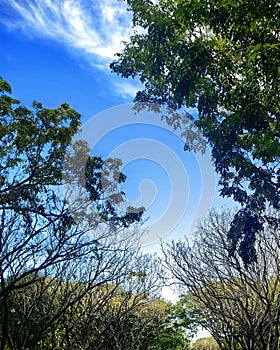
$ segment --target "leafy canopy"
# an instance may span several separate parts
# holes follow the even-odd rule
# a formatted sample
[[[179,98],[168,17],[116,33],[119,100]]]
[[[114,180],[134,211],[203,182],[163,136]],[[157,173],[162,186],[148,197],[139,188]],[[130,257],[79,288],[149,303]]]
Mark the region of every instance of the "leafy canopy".
[[[6,349],[8,344],[11,349],[25,348],[27,342],[32,349],[45,335],[46,328],[54,326],[57,320],[63,318],[92,288],[110,283],[121,283],[126,277],[129,262],[134,263],[132,257],[136,256],[137,250],[128,249],[127,234],[131,244],[136,235],[126,230],[121,241],[116,241],[124,228],[132,227],[141,220],[143,209],[127,208],[118,185],[124,182],[126,178],[120,171],[121,163],[119,159],[108,159],[92,156],[86,143],[80,140],[73,144],[71,139],[79,131],[80,115],[66,103],[62,103],[58,108],[49,109],[36,102],[28,109],[11,96],[11,88],[8,82],[0,78],[0,269],[0,349]],[[49,298],[55,308],[46,307],[46,293],[50,291],[56,292],[62,285],[70,288],[63,288],[63,297]],[[20,308],[16,314],[11,303],[13,295],[17,296],[24,318],[19,320]],[[76,201],[70,202],[75,190],[80,195]],[[62,191],[63,179],[69,186]],[[85,191],[80,190],[83,181]],[[10,345],[16,337],[15,346]],[[15,327],[18,333],[13,337]],[[48,289],[44,284],[47,279]],[[47,311],[44,316],[40,312]],[[78,289],[76,281],[80,283]]]
[[[117,59],[109,65],[113,71],[125,78],[138,76],[145,87],[143,91],[137,93],[136,101],[163,103],[173,108],[196,107],[198,111],[198,118],[196,122],[211,146],[215,167],[220,176],[221,196],[232,197],[243,206],[236,216],[229,234],[232,242],[232,254],[237,248],[247,264],[255,259],[254,243],[256,233],[262,229],[264,219],[261,215],[267,203],[278,210],[280,206],[279,195],[280,120],[279,89],[280,34],[279,27],[280,3],[276,0],[251,1],[225,0],[160,0],[156,2],[147,0],[126,0],[133,15],[133,25],[143,29],[132,36],[122,52],[117,54]]]
[[[118,186],[126,180],[126,176],[120,172],[121,161],[117,159],[110,159],[104,160],[100,157],[92,156],[86,143],[80,140],[72,145],[72,137],[78,133],[80,125],[80,114],[73,109],[66,103],[62,103],[58,108],[52,109],[44,108],[41,103],[34,101],[31,110],[22,105],[20,101],[11,97],[11,88],[8,82],[0,78],[0,155],[1,159],[0,170],[0,215],[5,211],[12,211],[22,216],[22,220],[32,220],[31,215],[39,215],[53,221],[61,215],[58,208],[64,208],[65,217],[70,225],[74,223],[65,206],[64,200],[58,190],[64,180],[79,187],[78,179],[85,182],[88,197],[94,208],[96,213],[108,223],[118,226],[128,227],[135,222],[140,222],[144,208],[126,208],[118,209],[116,205],[122,203],[124,193],[119,191]]]

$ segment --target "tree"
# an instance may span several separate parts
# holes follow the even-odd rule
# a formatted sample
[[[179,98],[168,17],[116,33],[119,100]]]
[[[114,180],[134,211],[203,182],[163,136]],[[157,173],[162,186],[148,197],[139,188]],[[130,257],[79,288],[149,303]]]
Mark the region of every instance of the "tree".
[[[99,272],[99,281],[95,278],[94,283],[90,285],[92,278],[85,279],[85,273],[89,277],[93,274],[98,274],[96,266],[91,263],[85,266],[83,261],[72,262],[70,268],[56,278],[52,278],[48,276],[41,276],[41,280],[31,284],[26,288],[15,291],[9,297],[9,349],[38,349],[42,350],[59,349],[107,349],[111,348],[118,349],[120,344],[122,349],[129,349],[129,345],[135,344],[135,349],[141,339],[149,321],[150,315],[145,315],[144,310],[152,310],[148,305],[156,299],[159,280],[155,269],[159,268],[159,263],[149,256],[141,256],[136,252],[130,252],[126,250],[120,255],[112,254],[111,260],[99,261],[102,271],[106,265],[106,272]],[[135,322],[132,329],[128,327],[117,327],[117,325],[125,325],[124,320],[128,320],[139,313],[142,317],[139,323]],[[141,278],[132,278],[128,271],[136,271],[141,263],[142,270]],[[139,270],[135,275],[141,274]],[[131,341],[127,345],[126,341]]]
[[[159,311],[163,309],[164,312],[160,321],[148,330],[146,337],[143,340],[141,344],[140,350],[163,350],[167,349],[174,350],[185,350],[189,349],[192,334],[189,327],[182,323],[181,315],[177,306],[177,305],[168,304],[160,300],[155,305],[154,311],[156,315],[160,314]]]
[[[255,3],[249,1],[179,0],[161,0],[154,2],[147,0],[126,0],[133,15],[133,26],[143,29],[139,33],[132,36],[122,52],[117,54],[117,58],[110,66],[113,71],[125,78],[138,76],[146,88],[136,95],[135,101],[165,104],[176,109],[188,107],[196,107],[198,111],[198,118],[195,122],[211,145],[215,168],[220,177],[221,196],[231,197],[243,206],[234,218],[229,234],[231,241],[230,249],[232,253],[238,250],[246,264],[255,260],[254,244],[256,233],[260,231],[267,217],[261,215],[268,203],[278,211],[280,207],[279,168],[280,142],[279,68],[278,63],[280,58],[279,25],[280,6],[278,1],[274,0],[259,1]],[[186,149],[190,148],[187,140]]]
[[[195,341],[192,345],[192,350],[218,350],[220,349],[218,345],[214,339],[215,338],[212,337],[208,338],[201,338]]]
[[[123,265],[129,255],[133,257],[133,252],[128,249],[126,237],[134,231],[126,231],[121,242],[117,242],[116,234],[140,221],[144,209],[118,208],[112,198],[117,198],[120,205],[122,196],[116,185],[125,181],[125,177],[119,170],[121,164],[119,160],[110,159],[105,161],[99,157],[90,156],[88,146],[81,141],[71,144],[72,138],[78,131],[80,123],[80,115],[65,103],[54,109],[43,108],[39,102],[33,102],[32,110],[20,105],[20,101],[11,97],[11,87],[7,82],[0,78],[0,153],[1,157],[0,172],[0,277],[1,334],[0,348],[4,350],[7,343],[11,349],[20,347],[13,345],[10,326],[14,326],[9,307],[13,293],[23,290],[23,295],[31,295],[39,285],[43,286],[47,277],[51,281],[64,280],[68,278],[67,282],[78,280],[84,283],[82,289],[73,285],[57,312],[44,325],[54,322],[89,291],[97,285],[111,283],[119,277],[116,267],[120,268],[120,276],[124,273]],[[95,215],[81,204],[78,210],[72,207],[71,196],[63,193],[62,189],[63,169],[65,169],[64,179],[83,179],[86,184],[87,200],[93,206]],[[72,173],[69,158],[78,162]],[[42,329],[33,340],[38,342],[44,334]],[[77,269],[78,278],[73,275],[73,269],[81,263],[82,268]],[[85,166],[79,168],[79,161],[86,159]],[[78,220],[83,216],[85,220],[83,224]],[[74,172],[78,169],[82,170],[81,175]],[[111,184],[113,173],[115,184]],[[30,319],[26,319],[29,328]],[[63,167],[65,161],[69,166]]]
[[[227,211],[222,213],[212,212],[199,227],[192,242],[185,241],[167,245],[164,249],[166,265],[184,292],[187,296],[188,307],[193,304],[193,314],[197,314],[195,322],[209,330],[221,348],[230,349],[242,349],[253,350],[278,349],[280,324],[280,310],[279,306],[280,290],[279,252],[280,247],[279,230],[266,225],[266,232],[262,232],[258,237],[256,243],[257,261],[248,268],[245,267],[240,257],[230,255],[228,247],[230,243],[227,237],[229,226],[229,220],[234,214]]]
[[[169,305],[158,299],[150,299],[149,301],[141,305],[136,306],[130,313],[122,314],[118,317],[114,319],[107,331],[104,343],[105,343],[104,349],[128,350],[131,349],[139,350],[144,349],[150,349],[150,345],[158,342],[158,334],[161,332],[162,328],[165,324],[166,314],[168,313]]]

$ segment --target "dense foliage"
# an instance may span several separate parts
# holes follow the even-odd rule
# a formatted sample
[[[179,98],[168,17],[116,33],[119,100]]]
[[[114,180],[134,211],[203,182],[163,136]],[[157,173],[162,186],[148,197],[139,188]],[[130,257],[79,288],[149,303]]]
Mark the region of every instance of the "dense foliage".
[[[213,337],[209,337],[211,338],[201,338],[195,341],[192,346],[192,350],[218,350],[220,349],[217,343],[216,342]]]
[[[233,197],[243,207],[236,215],[229,233],[231,240],[231,252],[239,251],[247,265],[256,259],[254,244],[257,232],[261,231],[266,220],[272,219],[262,215],[267,204],[279,210],[280,206],[279,180],[280,176],[279,162],[280,152],[280,120],[279,87],[280,34],[279,29],[280,3],[276,0],[252,1],[198,0],[160,0],[155,2],[147,0],[126,0],[133,15],[133,23],[140,34],[133,35],[123,51],[111,65],[113,71],[125,78],[138,76],[146,88],[136,94],[136,101],[165,104],[176,109],[188,107],[196,107],[199,115],[196,124],[202,131],[211,146],[215,167],[220,176],[221,196]]]

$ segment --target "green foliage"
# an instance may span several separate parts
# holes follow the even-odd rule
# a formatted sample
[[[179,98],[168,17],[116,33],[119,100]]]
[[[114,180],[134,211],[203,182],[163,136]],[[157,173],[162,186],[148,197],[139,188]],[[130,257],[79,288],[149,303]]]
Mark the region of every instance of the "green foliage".
[[[113,71],[125,78],[139,76],[141,82],[145,85],[145,89],[136,95],[136,101],[151,102],[165,104],[173,108],[194,107],[198,109],[199,116],[196,122],[211,146],[215,167],[220,176],[221,195],[233,198],[244,207],[234,220],[232,228],[229,233],[232,243],[231,252],[238,250],[247,265],[255,260],[254,244],[256,233],[262,229],[265,217],[261,216],[267,203],[276,209],[280,209],[279,177],[280,135],[279,74],[280,46],[279,20],[280,12],[279,0],[267,0],[254,2],[248,1],[202,0],[160,0],[156,2],[137,0],[128,0],[129,9],[133,12],[133,25],[142,27],[144,31],[131,37],[123,51],[111,65]],[[240,229],[236,229],[236,223],[240,223]]]
[[[163,350],[167,349],[174,350],[184,350],[188,349],[190,343],[191,335],[189,331],[190,327],[187,328],[186,325],[182,323],[181,315],[178,311],[178,306],[174,305],[167,304],[159,300],[157,308],[165,308],[165,313],[163,318],[159,327],[156,327],[154,331],[151,328],[150,334],[146,337],[145,341],[141,344],[140,350]]]
[[[1,189],[1,196],[0,205],[2,210],[12,208],[16,212],[22,213],[26,210],[44,213],[44,209],[39,195],[43,192],[47,192],[47,186],[56,185],[61,181],[61,170],[66,150],[70,143],[73,136],[77,133],[80,123],[80,115],[65,103],[61,104],[58,108],[52,110],[44,108],[40,103],[34,102],[32,111],[20,105],[20,101],[12,98],[5,93],[12,91],[7,82],[0,79],[2,89],[0,99],[0,147],[1,163],[0,167]]]
[[[116,193],[116,184],[123,183],[126,178],[120,171],[121,161],[110,159],[105,161],[99,157],[90,156],[88,146],[83,142],[78,140],[76,144],[71,145],[72,138],[78,131],[80,124],[80,115],[64,102],[60,107],[53,109],[43,108],[40,103],[34,102],[31,110],[21,105],[19,100],[15,100],[8,95],[11,91],[9,84],[1,79],[0,114],[0,153],[1,157],[0,174],[0,183],[1,189],[0,208],[10,210],[20,214],[24,220],[29,220],[32,212],[39,214],[46,217],[52,215],[55,206],[54,202],[59,200],[54,186],[62,185],[62,176],[66,180],[80,179],[81,183],[85,180],[89,198],[96,210],[104,220],[119,226],[128,227],[136,221],[140,222],[144,209],[116,210],[116,206],[122,199],[123,193]],[[64,220],[65,225],[68,220],[71,225],[71,219],[69,215]],[[108,200],[104,199],[109,191],[111,196]],[[69,167],[70,158],[75,167]],[[86,168],[82,168],[83,162],[87,163]],[[110,178],[113,172],[114,177]],[[119,202],[115,203],[118,197]],[[112,192],[113,184],[115,187]]]
[[[198,332],[199,328],[203,323],[205,316],[197,304],[194,297],[190,294],[180,295],[180,299],[174,306],[175,312],[177,316],[178,321],[177,321],[180,326],[187,330],[191,338]]]
[[[211,338],[202,338],[195,341],[192,345],[191,349],[194,350],[219,350],[220,348],[216,342],[213,337],[209,337]]]
[[[13,292],[9,299],[9,328],[10,332],[9,341],[9,349],[32,349],[49,350],[53,349],[66,350],[71,348],[83,350],[89,348],[99,350],[119,349],[124,350],[185,350],[188,343],[183,330],[172,326],[170,319],[172,311],[171,305],[157,298],[150,298],[142,294],[136,295],[117,285],[97,286],[85,294],[77,303],[73,304],[54,322],[47,324],[55,314],[54,310],[60,310],[61,302],[84,287],[75,282],[61,281],[41,276],[40,280],[23,290]],[[42,337],[37,335],[45,329]]]
[[[134,253],[127,249],[124,236],[121,248],[116,246],[108,248],[109,239],[116,241],[116,233],[141,221],[144,208],[126,208],[123,204],[123,193],[119,191],[118,184],[124,183],[126,176],[120,172],[121,162],[117,159],[103,159],[91,155],[87,145],[82,140],[72,144],[72,138],[79,130],[81,116],[66,103],[62,103],[57,109],[47,109],[36,101],[29,110],[11,95],[11,86],[0,77],[0,282],[0,316],[1,320],[0,339],[0,349],[19,349],[35,348],[44,337],[46,332],[97,284],[100,285],[124,278],[129,259]],[[63,281],[72,288],[64,288],[59,298],[48,298],[48,291],[59,291],[56,282],[47,288],[41,280],[46,281],[47,277],[56,281]],[[71,203],[72,190],[81,195]],[[65,181],[67,185],[64,192],[61,188]],[[83,288],[78,288],[74,281],[78,281]],[[16,301],[19,308],[13,307]],[[101,242],[104,237],[108,239]]]
[[[76,220],[82,223],[94,226],[94,220],[97,226],[102,221],[103,222],[116,228],[122,227],[127,228],[136,223],[141,223],[142,218],[145,208],[126,207],[124,198],[126,194],[118,188],[126,181],[126,177],[120,170],[122,164],[120,159],[115,159],[109,158],[105,160],[97,156],[90,156],[89,150],[87,144],[83,141],[79,140],[69,147],[68,152],[65,156],[63,175],[63,180],[66,184],[67,190],[67,196],[69,207],[75,215]],[[78,191],[79,195],[75,194],[71,203],[72,192]],[[94,210],[88,210],[89,203]],[[85,192],[81,192],[84,188]]]

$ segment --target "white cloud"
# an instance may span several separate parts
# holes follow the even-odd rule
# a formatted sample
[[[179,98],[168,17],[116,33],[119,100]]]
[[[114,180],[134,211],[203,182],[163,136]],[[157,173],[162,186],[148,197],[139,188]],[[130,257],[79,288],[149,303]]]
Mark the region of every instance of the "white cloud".
[[[140,83],[135,80],[131,81],[124,80],[121,82],[114,82],[114,90],[118,96],[122,97],[124,99],[130,99],[135,97],[137,91],[144,89],[142,88],[144,87],[140,85]]]
[[[124,2],[115,0],[0,0],[4,4],[7,16],[0,18],[10,29],[22,29],[24,33],[30,36],[43,36],[48,37],[63,43],[67,46],[82,51],[85,55],[95,66],[104,68],[113,58],[115,53],[120,51],[122,47],[121,41],[127,40],[132,33],[130,28],[131,24],[130,14],[126,10],[126,6]]]

